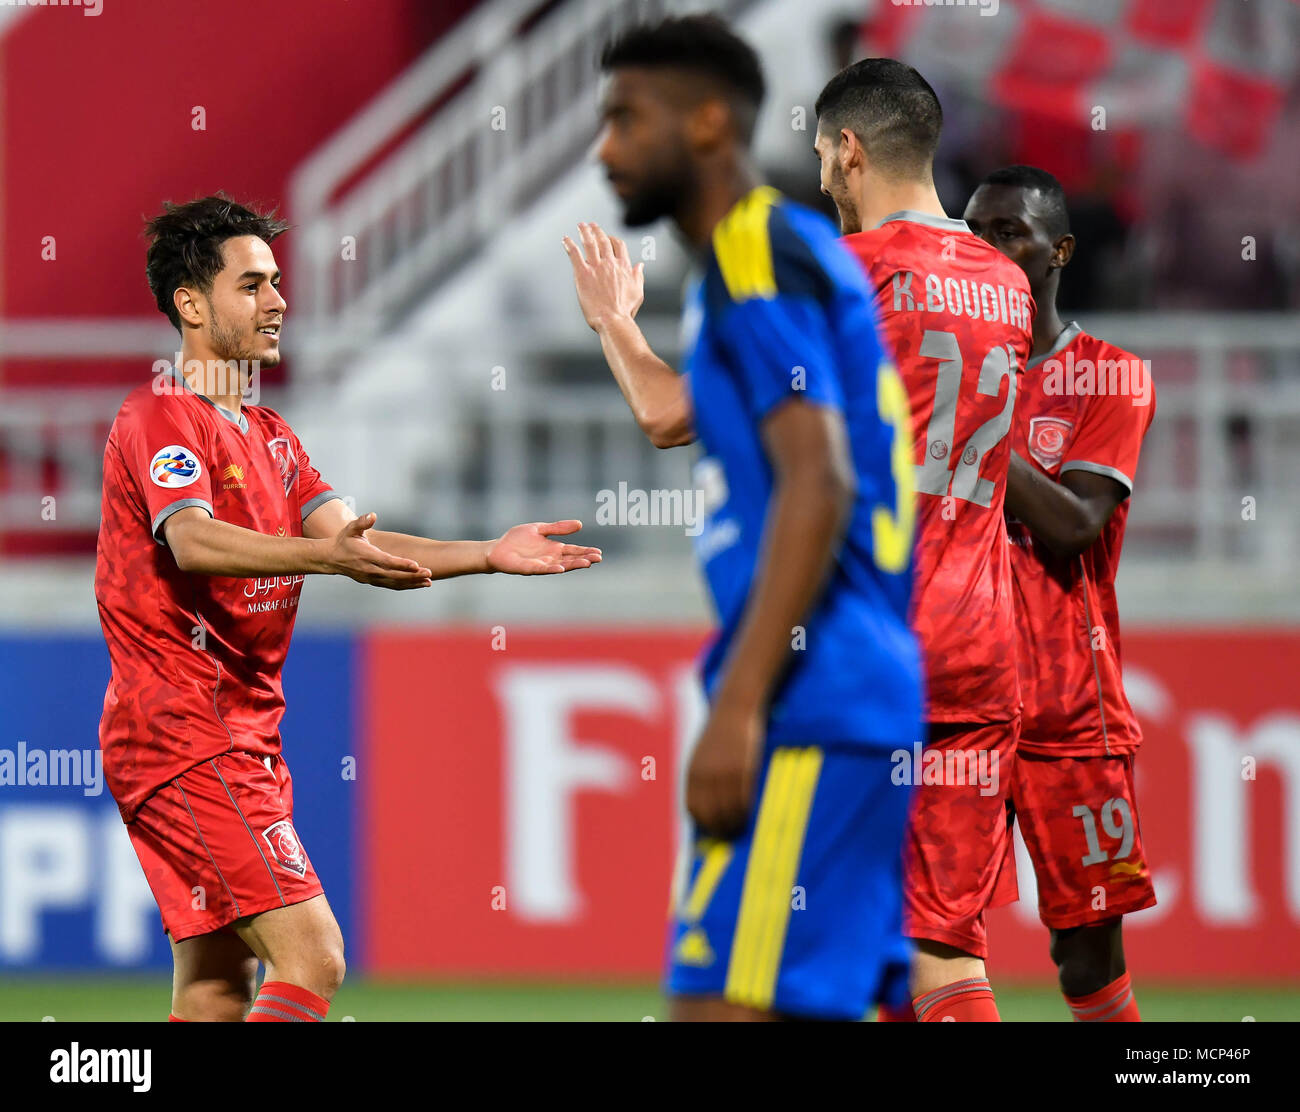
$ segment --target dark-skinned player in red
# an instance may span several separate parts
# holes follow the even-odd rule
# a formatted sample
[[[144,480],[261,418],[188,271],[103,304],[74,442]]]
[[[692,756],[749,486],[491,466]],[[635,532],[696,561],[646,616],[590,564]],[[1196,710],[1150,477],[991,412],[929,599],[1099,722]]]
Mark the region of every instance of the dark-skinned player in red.
[[[1024,709],[1012,790],[1014,805],[1038,880],[1040,917],[1050,932],[1050,949],[1068,1005],[1077,1021],[1135,1021],[1139,1019],[1122,948],[1122,916],[1157,902],[1140,836],[1132,766],[1142,734],[1121,682],[1119,625],[1114,583],[1142,439],[1154,416],[1155,397],[1147,367],[1135,356],[1061,321],[1056,305],[1060,273],[1075,252],[1061,185],[1038,167],[1011,166],[991,173],[973,194],[963,216],[972,230],[1025,270],[1038,310],[1033,329],[1034,347],[1017,407],[1006,499],[1016,606],[1019,663]]]

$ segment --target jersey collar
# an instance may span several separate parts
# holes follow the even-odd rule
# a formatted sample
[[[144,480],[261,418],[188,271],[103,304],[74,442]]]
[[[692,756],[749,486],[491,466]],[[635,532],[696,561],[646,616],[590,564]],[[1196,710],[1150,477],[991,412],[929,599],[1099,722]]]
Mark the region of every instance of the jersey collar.
[[[1026,369],[1034,369],[1045,360],[1057,354],[1072,343],[1076,337],[1082,333],[1081,325],[1074,321],[1069,321],[1049,350],[1041,355],[1030,359],[1026,365]]]
[[[964,232],[970,233],[970,229],[964,220],[946,217],[941,217],[913,210],[900,210],[885,217],[876,227],[883,227],[884,224],[895,221],[904,221],[917,223],[944,230]]]
[[[173,379],[187,391],[208,404],[226,419],[237,426],[243,433],[247,433],[249,428],[247,418],[242,409],[238,417],[225,408],[214,402],[209,398],[195,391],[188,385],[179,369],[173,365],[169,367],[169,372]]]

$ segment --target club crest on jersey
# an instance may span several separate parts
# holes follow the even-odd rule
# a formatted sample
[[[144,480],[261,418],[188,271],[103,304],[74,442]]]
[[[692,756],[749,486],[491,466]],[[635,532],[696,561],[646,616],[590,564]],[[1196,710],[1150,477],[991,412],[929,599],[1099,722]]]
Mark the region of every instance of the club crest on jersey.
[[[1055,417],[1033,417],[1030,422],[1029,439],[1029,450],[1032,457],[1045,469],[1050,470],[1060,462],[1069,436],[1073,429],[1073,422]]]
[[[276,437],[269,442],[268,447],[277,466],[283,483],[286,496],[292,490],[298,474],[298,465],[289,439],[285,437]]]
[[[290,821],[286,819],[277,822],[263,831],[263,835],[278,863],[301,877],[305,875],[307,862],[306,857]]]
[[[150,475],[153,482],[161,487],[174,488],[184,487],[196,481],[201,473],[201,465],[192,451],[180,445],[169,445],[159,450],[152,459],[150,466]]]

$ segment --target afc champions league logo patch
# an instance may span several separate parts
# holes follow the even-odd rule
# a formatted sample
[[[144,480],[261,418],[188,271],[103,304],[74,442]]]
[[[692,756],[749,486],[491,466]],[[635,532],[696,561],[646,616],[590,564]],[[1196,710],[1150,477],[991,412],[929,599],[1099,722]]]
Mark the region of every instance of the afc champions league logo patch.
[[[1029,451],[1033,458],[1045,469],[1050,470],[1059,463],[1073,427],[1073,422],[1061,418],[1051,417],[1033,417],[1030,422],[1029,439]]]
[[[279,820],[263,831],[262,835],[279,864],[295,873],[300,877],[305,875],[307,860],[290,820]]]
[[[298,476],[298,464],[289,439],[285,437],[277,437],[269,441],[268,447],[281,477],[286,495],[292,490]]]
[[[194,453],[189,449],[179,445],[169,445],[156,452],[150,464],[150,476],[154,484],[168,488],[177,488],[189,485],[199,478],[202,468]]]

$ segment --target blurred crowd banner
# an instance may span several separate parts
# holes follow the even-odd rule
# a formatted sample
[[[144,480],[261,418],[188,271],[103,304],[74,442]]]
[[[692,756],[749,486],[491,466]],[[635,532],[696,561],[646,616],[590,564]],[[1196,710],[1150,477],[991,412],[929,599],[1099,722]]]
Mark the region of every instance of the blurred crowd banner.
[[[703,713],[693,673],[700,631],[497,628],[299,636],[286,671],[285,753],[295,780],[295,823],[346,934],[350,968],[388,977],[653,977],[662,965],[682,760]],[[1141,976],[1229,981],[1300,977],[1300,694],[1292,680],[1300,633],[1241,630],[1133,630],[1124,641],[1126,685],[1146,731],[1137,771],[1143,835],[1160,905],[1130,918],[1127,932],[1130,967]],[[107,661],[97,637],[33,637],[0,639],[0,692],[6,712],[0,746],[0,969],[165,967],[169,953],[153,904],[111,799],[93,783],[93,759],[70,756],[94,748]],[[1046,933],[1037,920],[1032,872],[1020,847],[1021,903],[994,913],[992,975],[1049,978]],[[41,751],[47,780],[57,768],[60,784],[30,782]]]
[[[1072,125],[1087,119],[1102,106],[1118,106],[1115,120],[1093,119],[1093,127],[1126,129],[1178,128],[1219,152],[1238,158],[1251,158],[1267,146],[1284,106],[1288,87],[1300,66],[1300,10],[1294,0],[1179,0],[969,0],[991,19],[934,18],[930,2],[896,0],[867,26],[876,47],[882,55],[905,58],[924,72],[944,74],[947,82],[962,83],[1014,112],[1026,108]]]

